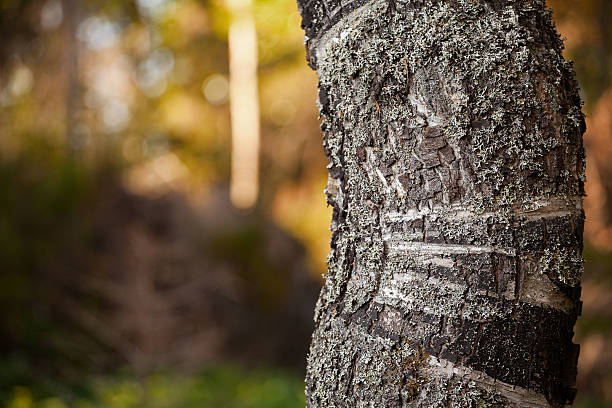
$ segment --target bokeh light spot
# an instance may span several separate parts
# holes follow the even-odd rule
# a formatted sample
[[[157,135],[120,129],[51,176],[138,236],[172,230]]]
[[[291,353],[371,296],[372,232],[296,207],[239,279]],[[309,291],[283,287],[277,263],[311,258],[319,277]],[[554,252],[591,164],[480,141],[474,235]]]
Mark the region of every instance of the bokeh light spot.
[[[40,16],[40,24],[42,29],[48,31],[53,30],[59,27],[62,22],[63,18],[63,11],[61,2],[58,0],[48,0],[41,9]]]
[[[9,85],[9,89],[11,94],[16,97],[28,93],[31,89],[33,85],[33,80],[34,80],[32,72],[27,66],[23,65],[15,69],[10,81]]]
[[[223,76],[219,74],[213,74],[206,79],[203,84],[202,90],[205,97],[208,102],[214,105],[219,105],[224,103],[228,100],[229,90],[229,84],[227,79]]]
[[[98,50],[114,46],[119,41],[119,33],[120,31],[118,25],[103,17],[90,17],[80,24],[78,30],[77,35],[80,40],[86,43],[88,47],[94,50]]]
[[[130,119],[130,113],[127,104],[120,100],[114,100],[107,104],[102,109],[102,120],[107,131],[112,132],[118,132],[124,129],[127,125]]]

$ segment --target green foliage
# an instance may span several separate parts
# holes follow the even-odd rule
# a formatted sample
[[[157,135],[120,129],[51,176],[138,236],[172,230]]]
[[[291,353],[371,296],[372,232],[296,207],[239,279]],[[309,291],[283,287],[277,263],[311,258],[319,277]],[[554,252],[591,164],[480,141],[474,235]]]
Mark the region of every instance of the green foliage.
[[[249,288],[254,299],[258,299],[263,303],[259,306],[264,310],[271,311],[278,307],[287,297],[286,289],[288,286],[286,273],[277,265],[272,262],[270,258],[266,256],[266,244],[268,240],[265,239],[266,227],[262,222],[245,222],[244,224],[233,227],[229,226],[211,242],[206,245],[210,245],[211,255],[221,260],[232,260],[235,269],[249,284]]]
[[[31,147],[17,157],[0,163],[0,240],[0,258],[4,267],[9,270],[18,271],[31,269],[37,263],[46,261],[53,256],[60,236],[66,236],[75,232],[66,228],[68,221],[76,215],[75,210],[84,203],[88,195],[90,179],[87,170],[77,162],[49,146],[40,144]],[[0,300],[6,296],[13,297],[25,296],[19,277],[2,275],[3,279],[19,279],[12,285],[1,285]]]
[[[0,320],[0,347],[8,353],[1,363],[0,378],[0,400],[6,391],[4,385],[13,381],[24,381],[41,372],[48,374],[47,368],[56,373],[56,367],[67,366],[66,358],[72,358],[73,349],[66,350],[66,339],[76,339],[74,331],[62,320],[54,316],[54,306],[58,301],[62,279],[59,265],[69,259],[74,260],[80,257],[88,237],[91,218],[87,216],[95,209],[95,204],[103,193],[98,172],[60,150],[42,142],[35,142],[30,144],[15,156],[0,160]],[[111,180],[113,171],[103,171],[104,179]]]
[[[264,370],[246,371],[232,366],[219,366],[195,375],[155,374],[142,379],[129,375],[119,375],[112,377],[102,377],[69,389],[65,387],[53,391],[31,387],[17,386],[13,387],[10,395],[5,401],[1,401],[6,408],[133,408],[141,407],[154,408],[194,408],[213,407],[236,408],[287,408],[304,406],[303,381],[296,374],[275,370]]]
[[[608,402],[599,402],[592,400],[580,400],[582,401],[578,402],[574,405],[574,408],[612,408],[612,403]]]

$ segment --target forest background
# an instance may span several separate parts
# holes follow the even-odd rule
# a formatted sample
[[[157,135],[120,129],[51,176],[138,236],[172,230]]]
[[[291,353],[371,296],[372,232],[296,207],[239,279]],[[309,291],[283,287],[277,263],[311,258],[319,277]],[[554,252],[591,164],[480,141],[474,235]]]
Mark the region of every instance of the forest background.
[[[239,182],[232,164],[232,132],[230,113],[230,27],[239,20],[235,0],[0,0],[0,406],[15,408],[110,407],[303,407],[303,373],[312,324],[312,313],[328,254],[330,212],[323,195],[327,174],[316,110],[316,76],[307,66],[296,3],[291,0],[254,0],[248,15],[255,23],[258,98],[254,107],[259,122],[261,149],[244,153],[259,158],[259,177],[254,204],[230,196],[231,184]],[[578,322],[574,341],[581,343],[577,407],[612,407],[612,46],[612,3],[607,0],[548,0],[561,37],[567,37],[565,57],[574,61],[587,116],[587,179],[583,313]],[[236,111],[233,118],[248,117],[248,111]]]

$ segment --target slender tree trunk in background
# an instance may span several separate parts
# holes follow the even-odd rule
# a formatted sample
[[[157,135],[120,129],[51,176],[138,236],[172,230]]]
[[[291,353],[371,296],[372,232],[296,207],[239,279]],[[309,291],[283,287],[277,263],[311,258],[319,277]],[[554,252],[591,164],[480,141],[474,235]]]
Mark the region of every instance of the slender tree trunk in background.
[[[226,0],[230,14],[230,22],[228,36],[230,79],[230,107],[232,140],[230,190],[230,199],[233,205],[241,209],[247,209],[252,207],[256,204],[259,191],[259,167],[260,135],[259,104],[257,78],[258,61],[257,52],[257,36],[251,0]]]
[[[309,355],[306,390],[308,407],[562,407],[573,401],[578,347],[572,343],[573,327],[580,310],[584,164],[582,141],[584,123],[572,68],[561,56],[562,45],[542,0],[356,0],[351,3],[334,0],[299,0],[309,60],[319,77],[319,104],[329,164],[328,202],[334,207],[328,275],[315,312],[316,327]]]

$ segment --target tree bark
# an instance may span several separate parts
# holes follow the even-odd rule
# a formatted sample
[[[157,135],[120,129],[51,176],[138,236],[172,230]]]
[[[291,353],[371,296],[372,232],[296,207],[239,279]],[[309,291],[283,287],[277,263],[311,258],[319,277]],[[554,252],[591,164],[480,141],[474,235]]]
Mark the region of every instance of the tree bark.
[[[562,58],[562,45],[543,0],[297,0],[306,34],[307,60],[319,75],[319,100],[325,151],[330,161],[327,200],[333,207],[331,249],[328,274],[315,311],[316,326],[309,355],[306,387],[307,407],[563,407],[573,401],[578,347],[572,343],[573,327],[579,313],[583,219],[584,163],[582,137],[585,127],[572,66]]]

